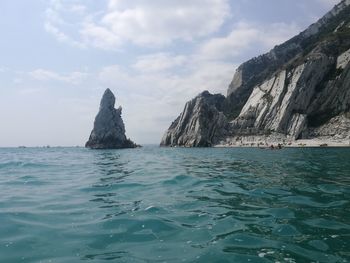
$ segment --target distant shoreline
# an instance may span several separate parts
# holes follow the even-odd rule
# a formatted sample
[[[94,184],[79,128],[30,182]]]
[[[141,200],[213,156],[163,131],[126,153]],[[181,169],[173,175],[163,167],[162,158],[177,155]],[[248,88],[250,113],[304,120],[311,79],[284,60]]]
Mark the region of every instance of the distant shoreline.
[[[212,147],[219,148],[238,148],[242,147],[247,148],[261,148],[263,149],[270,148],[272,144],[274,148],[278,147],[279,143],[283,148],[350,148],[350,140],[335,140],[310,139],[301,139],[303,140],[290,141],[288,143],[276,140],[277,141],[268,141],[267,143],[255,142],[243,141],[245,142],[237,142],[221,143]]]
[[[179,146],[160,146],[157,144],[146,144],[142,146],[150,146],[164,148],[252,148],[267,149],[271,149],[271,144],[275,147],[272,149],[278,149],[278,144],[280,144],[282,148],[350,148],[350,140],[340,140],[334,141],[330,140],[310,139],[304,139],[286,143],[277,140],[275,141],[269,141],[266,143],[245,141],[241,143],[239,142],[220,143],[209,147],[201,147]],[[51,147],[43,146],[0,146],[0,149],[44,149],[67,148],[86,148],[83,146],[49,146]]]

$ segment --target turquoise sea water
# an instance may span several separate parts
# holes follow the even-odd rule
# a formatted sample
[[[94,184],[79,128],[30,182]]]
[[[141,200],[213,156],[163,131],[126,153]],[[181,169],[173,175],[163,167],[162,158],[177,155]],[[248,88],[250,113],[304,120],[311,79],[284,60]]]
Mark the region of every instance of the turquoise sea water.
[[[350,149],[285,149],[278,151],[251,149],[201,149],[161,148],[148,146],[140,149],[95,151],[81,148],[19,149],[0,149],[0,262],[189,262],[350,262]]]

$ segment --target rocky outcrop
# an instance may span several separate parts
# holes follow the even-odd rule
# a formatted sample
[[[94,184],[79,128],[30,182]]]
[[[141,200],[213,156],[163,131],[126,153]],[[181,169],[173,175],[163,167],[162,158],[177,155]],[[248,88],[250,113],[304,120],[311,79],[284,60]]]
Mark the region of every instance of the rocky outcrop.
[[[125,127],[122,118],[121,119],[122,108],[115,109],[115,97],[111,90],[107,89],[104,93],[101,101],[99,111],[95,119],[94,123],[94,127],[88,140],[85,146],[88,148],[97,149],[111,149],[130,148],[134,148],[138,146],[125,136]]]
[[[186,103],[184,110],[178,118],[173,122],[161,141],[161,146],[184,146],[207,147],[218,142],[218,139],[224,136],[225,130],[228,123],[226,118],[222,111],[222,105],[225,99],[224,95],[215,94],[217,95],[211,95],[207,90],[190,101]]]
[[[326,136],[341,137],[350,132],[347,119],[339,116],[347,116],[350,111],[350,0],[343,0],[321,19],[300,34],[281,45],[277,46],[268,53],[243,63],[237,70],[229,87],[226,98],[221,100],[220,104],[215,106],[215,115],[229,122],[223,126],[223,122],[210,122],[210,129],[215,131],[215,137],[206,136],[205,146],[215,145],[230,138],[238,138],[242,136],[249,136],[270,137],[272,133],[275,138],[284,138],[288,140],[311,138],[319,136]],[[185,109],[186,118],[176,120],[170,128],[162,142],[165,145],[175,145],[198,146],[198,142],[192,139],[202,137],[199,129],[184,129],[180,127],[191,127],[192,115],[197,113]],[[209,119],[205,120],[205,115],[201,115],[200,125],[208,123]],[[168,138],[193,138],[185,143],[181,140]],[[331,127],[343,127],[339,131],[340,135]],[[194,103],[200,96],[190,102]],[[177,136],[171,137],[171,133]]]
[[[309,130],[310,134],[311,137],[322,138],[322,137],[326,137],[326,139],[331,138],[337,140],[350,140],[350,134],[349,130],[350,124],[350,113],[345,113],[347,114],[341,114],[331,119],[324,124],[316,128],[312,128]]]
[[[239,66],[228,89],[227,96],[227,100],[225,103],[225,114],[233,118],[237,117],[250,95],[254,87],[269,78],[273,74],[282,68],[292,64],[297,63],[304,58],[305,54],[316,47],[324,39],[333,34],[332,38],[342,34],[349,24],[349,10],[350,0],[343,0],[317,22],[313,24],[303,32],[282,44],[277,46],[267,53],[258,57],[252,59]]]
[[[252,128],[258,130],[270,131],[287,134],[297,140],[306,127],[307,123],[307,113],[315,95],[317,86],[323,78],[331,69],[335,61],[324,54],[320,53],[311,55],[306,62],[290,70],[284,70],[262,84],[255,87],[241,111],[240,115],[232,123],[233,127],[237,129],[243,129]]]

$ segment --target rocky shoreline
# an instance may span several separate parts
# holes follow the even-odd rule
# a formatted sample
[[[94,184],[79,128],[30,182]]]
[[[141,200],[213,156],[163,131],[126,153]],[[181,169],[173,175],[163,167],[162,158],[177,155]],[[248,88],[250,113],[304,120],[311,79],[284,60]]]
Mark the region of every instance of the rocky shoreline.
[[[242,141],[236,141],[234,140],[227,142],[228,141],[212,146],[218,148],[235,148],[239,147],[256,148],[270,148],[272,144],[274,148],[278,148],[278,145],[280,145],[284,148],[303,148],[307,147],[309,148],[330,147],[334,147],[345,148],[350,147],[350,140],[337,140],[317,138],[311,139],[304,139],[291,141],[285,140],[271,140],[265,137],[259,139],[265,139],[263,140],[255,140],[251,138],[246,138]]]

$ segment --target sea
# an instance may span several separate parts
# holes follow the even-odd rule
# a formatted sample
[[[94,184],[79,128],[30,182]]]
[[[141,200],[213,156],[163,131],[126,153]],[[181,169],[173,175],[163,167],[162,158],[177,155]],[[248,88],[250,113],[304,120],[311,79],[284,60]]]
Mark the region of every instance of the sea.
[[[83,148],[0,148],[0,263],[25,262],[51,263],[106,262],[208,262],[212,263],[245,262],[350,262],[350,148],[291,148],[279,150],[271,150],[252,148],[160,148],[156,146],[147,146],[137,149],[113,150],[91,150]]]

